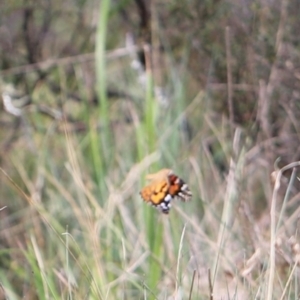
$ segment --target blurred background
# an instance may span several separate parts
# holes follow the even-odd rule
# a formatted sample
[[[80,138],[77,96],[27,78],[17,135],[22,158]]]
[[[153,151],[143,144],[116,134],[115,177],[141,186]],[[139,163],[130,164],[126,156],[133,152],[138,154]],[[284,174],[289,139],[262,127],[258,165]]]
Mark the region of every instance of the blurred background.
[[[179,1],[144,0],[6,1],[0,3],[0,207],[0,299],[273,299],[296,299],[299,292],[299,239],[297,235],[299,207],[298,179],[300,100],[300,2],[284,0],[231,0]],[[163,168],[171,168],[188,184],[193,194],[193,200],[187,203],[175,202],[168,217],[141,201],[139,192],[146,183],[145,175]],[[275,248],[272,238],[276,238],[276,268],[272,268],[272,252]],[[275,223],[271,224],[270,213],[272,206]]]

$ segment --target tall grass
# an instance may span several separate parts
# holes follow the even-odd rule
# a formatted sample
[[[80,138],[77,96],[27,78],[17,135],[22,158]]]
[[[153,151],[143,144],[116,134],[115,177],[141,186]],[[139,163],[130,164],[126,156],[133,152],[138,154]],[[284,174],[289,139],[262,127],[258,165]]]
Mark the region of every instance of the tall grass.
[[[15,165],[14,177],[10,180],[5,173],[2,177],[6,182],[2,193],[17,200],[20,209],[4,218],[17,225],[4,227],[8,249],[0,253],[2,257],[9,256],[11,263],[4,266],[8,272],[0,272],[1,282],[8,298],[14,299],[35,294],[41,299],[51,298],[56,299],[66,298],[70,299],[87,298],[108,299],[127,298],[163,299],[172,294],[176,299],[186,298],[191,293],[191,299],[203,299],[209,296],[208,270],[212,268],[214,300],[220,296],[237,300],[240,296],[260,299],[267,290],[260,282],[266,282],[266,275],[276,270],[274,263],[268,263],[264,245],[269,240],[262,239],[263,229],[254,224],[244,229],[245,224],[252,222],[238,202],[244,196],[241,181],[248,172],[244,162],[248,152],[240,151],[232,159],[236,161],[235,167],[231,164],[232,174],[223,179],[213,164],[211,154],[205,150],[205,143],[189,156],[191,164],[182,158],[186,165],[181,167],[175,160],[184,150],[179,142],[173,144],[177,149],[171,148],[167,156],[155,147],[150,148],[146,137],[153,136],[153,146],[158,140],[163,150],[173,146],[167,140],[174,136],[180,141],[181,132],[174,130],[177,121],[175,117],[165,127],[165,132],[157,133],[156,123],[159,113],[155,117],[151,118],[153,126],[146,126],[142,116],[135,124],[132,144],[133,148],[141,147],[140,157],[133,161],[134,155],[125,156],[119,153],[118,161],[103,171],[103,187],[99,185],[93,172],[95,167],[93,156],[86,150],[91,142],[90,138],[69,132],[65,126],[64,133],[58,137],[55,131],[36,139],[45,146],[38,153],[46,159],[32,156],[31,161],[18,157],[18,153],[11,153],[10,159]],[[140,187],[145,183],[143,179],[144,174],[163,167],[162,161],[173,161],[172,167],[189,183],[194,195],[191,203],[176,203],[168,216],[161,215],[158,211],[143,203],[138,194]],[[281,291],[274,290],[272,294],[281,295],[294,294],[293,289],[297,290],[295,279],[297,275],[295,263]],[[249,241],[245,241],[246,233],[253,237],[257,247],[262,249],[259,260],[250,261]],[[279,224],[285,224],[290,219],[282,212]],[[4,201],[6,208],[0,213],[13,212],[9,202]],[[262,270],[258,268],[261,259],[267,260]],[[252,268],[244,279],[240,279],[247,268]],[[98,114],[90,110],[90,118],[97,118]],[[194,273],[196,271],[195,282],[191,291]],[[201,205],[206,214],[199,214]],[[15,244],[13,236],[18,236],[19,241]],[[244,219],[239,221],[236,210]],[[193,145],[199,140],[188,145],[193,152]],[[160,141],[160,135],[166,136]],[[26,286],[22,292],[20,286]],[[172,132],[168,133],[169,128],[173,128]],[[226,282],[230,283],[226,290]]]

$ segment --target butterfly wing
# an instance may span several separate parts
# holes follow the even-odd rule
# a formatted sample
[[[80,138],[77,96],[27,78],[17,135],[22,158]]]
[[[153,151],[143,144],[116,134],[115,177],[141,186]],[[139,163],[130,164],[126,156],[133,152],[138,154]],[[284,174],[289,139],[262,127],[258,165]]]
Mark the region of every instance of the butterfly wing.
[[[174,174],[170,174],[169,177],[169,194],[173,197],[177,197],[181,199],[179,200],[185,201],[183,202],[190,200],[192,196],[192,194],[187,184],[180,178]]]
[[[160,178],[153,181],[148,185],[142,189],[140,193],[144,201],[150,203],[154,206],[160,209],[163,213],[168,214],[171,207],[171,201],[176,197],[183,201],[187,201],[191,199],[192,194],[187,185],[184,181],[172,172],[166,169],[168,172],[167,176],[160,176],[164,170],[160,171],[156,176],[152,174],[150,178]]]
[[[140,193],[144,201],[150,203],[154,206],[158,208],[164,213],[168,214],[171,204],[172,197],[169,193],[169,184],[167,180],[158,180],[160,181],[155,181],[143,188]]]

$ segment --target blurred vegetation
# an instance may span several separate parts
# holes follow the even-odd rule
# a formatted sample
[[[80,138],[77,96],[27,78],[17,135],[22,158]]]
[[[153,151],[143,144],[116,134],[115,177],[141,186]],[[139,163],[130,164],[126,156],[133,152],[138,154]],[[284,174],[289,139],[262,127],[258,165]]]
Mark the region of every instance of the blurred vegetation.
[[[299,294],[299,242],[298,229],[300,136],[299,132],[300,108],[300,41],[298,36],[300,5],[297,1],[231,1],[209,0],[171,1],[147,0],[8,1],[0,1],[0,91],[2,98],[0,117],[0,299],[274,299],[296,299]],[[187,182],[193,193],[193,200],[188,203],[175,202],[168,217],[142,202],[138,192],[145,183],[145,176],[162,168],[171,168]]]

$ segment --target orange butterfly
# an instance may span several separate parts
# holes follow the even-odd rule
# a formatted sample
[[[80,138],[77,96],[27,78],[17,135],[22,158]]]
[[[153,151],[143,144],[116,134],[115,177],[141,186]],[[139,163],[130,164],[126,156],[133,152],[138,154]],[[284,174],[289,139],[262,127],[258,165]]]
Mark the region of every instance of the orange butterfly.
[[[190,200],[192,196],[192,194],[188,186],[182,179],[175,175],[173,171],[169,169],[163,169],[157,173],[147,175],[146,179],[152,181],[141,190],[140,194],[144,201],[150,203],[154,206],[161,210],[163,213],[168,214],[171,207],[171,202],[174,198],[178,198],[184,202]]]

